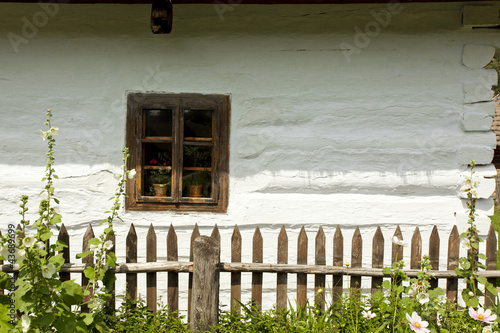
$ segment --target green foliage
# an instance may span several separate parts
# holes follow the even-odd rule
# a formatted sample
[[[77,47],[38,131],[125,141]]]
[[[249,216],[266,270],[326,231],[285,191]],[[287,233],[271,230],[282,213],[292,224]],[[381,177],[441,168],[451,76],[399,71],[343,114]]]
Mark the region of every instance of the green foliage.
[[[183,317],[174,312],[170,311],[165,304],[159,303],[157,309],[156,313],[153,313],[150,308],[146,306],[145,301],[141,299],[137,301],[127,298],[115,313],[106,315],[104,318],[106,325],[110,328],[109,332],[137,333],[170,332],[180,333],[185,332],[192,332],[188,329],[188,325],[183,321]]]

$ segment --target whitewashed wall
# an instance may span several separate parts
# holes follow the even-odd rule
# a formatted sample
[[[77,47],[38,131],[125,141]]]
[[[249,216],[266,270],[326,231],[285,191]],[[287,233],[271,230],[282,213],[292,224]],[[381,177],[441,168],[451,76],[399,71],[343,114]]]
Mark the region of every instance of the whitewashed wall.
[[[465,230],[465,204],[457,192],[468,162],[472,159],[483,166],[478,168],[481,196],[478,219],[483,233],[489,226],[487,215],[492,213],[494,181],[483,178],[497,173],[491,163],[496,136],[489,130],[494,110],[489,89],[496,80],[496,73],[483,69],[500,45],[496,30],[470,28],[498,24],[489,14],[499,8],[467,7],[462,3],[435,4],[254,6],[176,5],[172,35],[152,35],[149,29],[150,6],[135,5],[61,5],[1,3],[0,8],[0,168],[0,219],[5,231],[8,223],[18,221],[18,197],[29,193],[34,214],[44,168],[44,144],[39,135],[47,107],[54,111],[53,125],[60,127],[56,154],[59,179],[56,186],[64,221],[71,235],[81,236],[90,222],[95,227],[103,217],[115,185],[112,173],[119,170],[125,137],[126,92],[131,91],[218,93],[231,94],[230,195],[228,214],[155,212],[122,212],[123,222],[116,221],[117,238],[123,240],[132,222],[139,233],[140,256],[144,257],[145,234],[150,223],[154,223],[160,243],[159,257],[165,257],[165,238],[169,225],[174,224],[180,241],[179,260],[188,260],[188,239],[195,224],[207,235],[216,223],[222,235],[222,261],[229,261],[231,229],[238,223],[244,239],[243,261],[251,261],[251,236],[258,223],[266,243],[264,262],[275,262],[276,238],[281,225],[288,226],[291,262],[295,262],[295,241],[301,224],[306,226],[312,254],[315,232],[321,224],[327,235],[327,256],[331,258],[333,231],[338,223],[342,226],[347,245],[357,224],[361,227],[367,267],[371,257],[371,238],[379,225],[386,236],[387,254],[396,224],[401,226],[406,241],[418,225],[426,244],[432,225],[438,225],[442,249],[446,249],[449,232],[454,224]],[[267,290],[274,290],[274,276],[264,276]],[[73,254],[81,250],[81,239],[72,241]],[[124,242],[119,242],[116,252],[123,261]],[[265,298],[267,308],[274,300],[274,295]],[[183,292],[181,306],[187,308]],[[223,289],[230,286],[223,278]],[[223,303],[230,303],[226,293]],[[350,256],[346,248],[346,263]]]

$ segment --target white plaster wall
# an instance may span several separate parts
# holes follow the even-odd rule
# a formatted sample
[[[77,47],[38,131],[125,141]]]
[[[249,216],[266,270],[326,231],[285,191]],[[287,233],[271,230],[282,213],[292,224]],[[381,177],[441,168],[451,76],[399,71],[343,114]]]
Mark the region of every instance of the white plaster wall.
[[[139,233],[139,256],[144,257],[145,236],[150,223],[154,223],[160,244],[159,259],[165,256],[165,238],[170,223],[175,226],[179,239],[179,260],[188,261],[188,240],[195,224],[207,235],[216,223],[222,236],[222,261],[230,261],[230,234],[237,223],[243,236],[243,261],[251,261],[251,236],[258,223],[265,241],[264,262],[274,262],[278,229],[284,224],[289,232],[290,262],[294,262],[296,238],[301,225],[305,225],[312,254],[316,230],[321,224],[327,235],[327,256],[330,264],[334,229],[340,223],[344,231],[346,262],[350,261],[349,243],[356,224],[361,227],[366,266],[371,265],[371,237],[379,224],[386,238],[386,260],[389,264],[390,238],[399,224],[407,241],[417,225],[424,240],[424,254],[432,225],[438,225],[442,249],[446,249],[449,232],[456,222],[464,230],[465,204],[458,191],[469,160],[477,160],[481,199],[478,205],[480,228],[484,234],[489,226],[487,216],[493,212],[493,181],[483,178],[497,174],[490,164],[496,139],[483,119],[493,116],[494,104],[486,102],[489,88],[496,80],[496,74],[477,66],[500,42],[494,29],[467,30],[461,26],[463,3],[333,6],[267,6],[233,5],[229,11],[212,5],[175,6],[173,34],[153,36],[149,29],[149,5],[76,5],[0,4],[0,168],[0,218],[6,230],[8,223],[18,221],[18,197],[30,193],[34,213],[44,168],[44,145],[39,135],[47,107],[54,110],[53,124],[60,127],[56,151],[58,180],[55,185],[64,221],[71,235],[81,237],[90,222],[95,227],[103,217],[115,185],[112,173],[119,171],[125,136],[126,92],[133,91],[231,93],[230,196],[228,214],[155,212],[122,212],[123,222],[116,221],[117,239],[123,240],[132,222]],[[266,290],[273,291],[275,277],[265,275]],[[74,254],[81,250],[81,240],[75,239],[70,246]],[[124,241],[117,243],[117,254],[123,261]],[[266,296],[265,307],[271,306],[275,296]],[[186,308],[185,293],[181,293],[181,307]],[[160,274],[160,286],[166,286],[164,274]],[[223,278],[222,286],[226,291],[230,284]],[[222,304],[230,303],[226,292]]]

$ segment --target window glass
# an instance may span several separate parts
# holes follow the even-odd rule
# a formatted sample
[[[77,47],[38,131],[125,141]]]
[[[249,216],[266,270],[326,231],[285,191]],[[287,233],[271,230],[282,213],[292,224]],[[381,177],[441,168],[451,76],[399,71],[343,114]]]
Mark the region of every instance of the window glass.
[[[184,137],[203,138],[212,138],[212,111],[196,110],[184,110]]]
[[[166,109],[160,109],[158,110],[144,110],[145,122],[145,137],[172,137],[172,110]]]

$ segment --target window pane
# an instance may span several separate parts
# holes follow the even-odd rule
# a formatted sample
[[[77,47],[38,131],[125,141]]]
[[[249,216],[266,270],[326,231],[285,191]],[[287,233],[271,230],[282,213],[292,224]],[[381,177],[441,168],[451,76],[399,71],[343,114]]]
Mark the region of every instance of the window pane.
[[[149,196],[153,196],[162,197],[171,196],[171,170],[166,168],[152,169],[154,170],[147,169],[145,172],[146,177],[145,178],[144,195]]]
[[[156,195],[157,196],[165,196],[165,194],[160,194],[159,191],[167,189],[166,195],[171,196],[171,178],[172,170],[171,172],[172,160],[172,143],[146,143],[144,146],[144,180],[143,195],[150,196]],[[155,186],[155,184],[162,184],[165,186]]]
[[[194,110],[184,110],[184,137],[212,138],[212,111]]]
[[[172,110],[166,109],[162,109],[160,110],[144,110],[145,122],[145,136],[148,137],[154,136],[165,137],[172,137]]]
[[[211,167],[212,161],[212,146],[202,146],[188,145],[184,145],[183,156],[183,167]]]
[[[208,198],[211,197],[211,172],[203,171],[183,171],[183,184],[182,197],[204,197]]]

